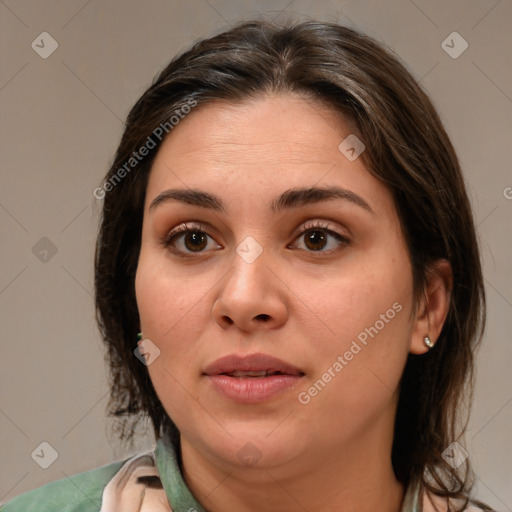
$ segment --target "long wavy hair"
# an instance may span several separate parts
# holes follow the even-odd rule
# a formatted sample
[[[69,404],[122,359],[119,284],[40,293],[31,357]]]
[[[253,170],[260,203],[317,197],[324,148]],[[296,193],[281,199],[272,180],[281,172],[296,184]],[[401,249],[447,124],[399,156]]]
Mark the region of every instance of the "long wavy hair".
[[[167,65],[130,111],[116,155],[100,189],[103,207],[95,260],[96,317],[107,349],[111,395],[107,412],[118,419],[116,434],[126,442],[130,441],[140,419],[150,419],[156,438],[179,433],[158,399],[145,367],[134,356],[139,325],[134,282],[140,248],[145,192],[152,164],[161,142],[154,132],[160,126],[172,137],[172,119],[187,111],[187,105],[203,105],[216,100],[236,102],[268,93],[296,93],[322,101],[354,123],[366,147],[362,157],[367,169],[392,192],[412,264],[415,299],[423,293],[430,265],[441,257],[449,261],[453,272],[453,286],[448,316],[434,349],[423,355],[409,355],[401,381],[392,452],[392,463],[397,479],[405,485],[418,484],[429,493],[446,498],[448,510],[455,510],[448,498],[463,498],[465,507],[475,478],[468,461],[455,469],[444,460],[442,453],[453,441],[461,442],[469,417],[474,381],[474,353],[482,337],[485,320],[485,298],[480,259],[473,218],[457,156],[432,102],[395,55],[371,38],[352,29],[331,23],[309,21],[280,25],[260,20],[246,22],[194,45]],[[154,142],[144,158],[132,160],[142,146],[149,147],[148,136]]]

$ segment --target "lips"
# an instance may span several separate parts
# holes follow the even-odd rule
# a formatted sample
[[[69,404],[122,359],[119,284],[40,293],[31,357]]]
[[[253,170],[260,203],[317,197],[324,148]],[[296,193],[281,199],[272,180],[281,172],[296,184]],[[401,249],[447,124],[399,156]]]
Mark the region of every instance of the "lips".
[[[244,377],[252,378],[265,377],[271,375],[280,375],[303,376],[304,372],[292,365],[272,356],[264,354],[254,354],[243,356],[234,354],[217,359],[217,360],[207,367],[204,373],[211,376],[218,375],[227,375],[233,377],[246,378]]]
[[[204,375],[222,397],[238,403],[255,404],[268,401],[287,390],[294,388],[300,379],[304,376],[304,372],[292,365],[274,357],[263,354],[255,354],[244,356],[234,354],[217,360],[205,369]]]

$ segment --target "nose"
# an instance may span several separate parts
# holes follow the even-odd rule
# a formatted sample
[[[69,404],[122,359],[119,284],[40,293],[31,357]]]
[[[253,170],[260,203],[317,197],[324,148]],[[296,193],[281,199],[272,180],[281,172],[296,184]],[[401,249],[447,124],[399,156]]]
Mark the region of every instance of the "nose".
[[[218,290],[218,295],[214,303],[212,312],[215,322],[223,329],[237,329],[241,331],[248,332],[255,330],[264,330],[277,329],[285,323],[288,315],[286,292],[286,287],[278,277],[276,271],[269,266],[270,260],[266,257],[265,251],[255,260],[249,263],[237,254],[233,254],[233,264],[231,269],[220,283]]]

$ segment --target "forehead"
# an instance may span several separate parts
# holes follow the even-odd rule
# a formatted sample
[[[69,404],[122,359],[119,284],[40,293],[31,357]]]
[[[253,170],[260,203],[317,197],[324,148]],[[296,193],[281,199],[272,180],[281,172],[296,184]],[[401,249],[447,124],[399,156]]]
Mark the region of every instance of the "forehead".
[[[331,185],[335,184],[365,195],[369,201],[390,201],[390,193],[367,171],[361,157],[351,161],[339,148],[341,143],[356,132],[353,124],[323,102],[305,98],[297,94],[279,94],[262,96],[239,102],[217,101],[196,107],[175,127],[161,145],[152,167],[147,192],[149,201],[166,188],[187,187],[214,190],[220,194],[257,195],[258,191],[267,198],[274,197],[278,191],[294,187]]]
[[[179,153],[183,155],[198,151],[211,156],[218,156],[219,151],[242,156],[248,160],[257,155],[264,155],[266,161],[277,161],[284,156],[288,160],[299,160],[304,156],[309,161],[313,156],[320,157],[321,151],[331,147],[337,148],[340,136],[349,135],[352,131],[348,121],[343,119],[339,113],[320,101],[309,99],[295,93],[293,94],[272,94],[262,95],[242,101],[232,102],[218,100],[198,107],[185,117],[164,142],[161,148],[161,152],[174,151],[179,147]],[[325,137],[328,132],[331,137]]]

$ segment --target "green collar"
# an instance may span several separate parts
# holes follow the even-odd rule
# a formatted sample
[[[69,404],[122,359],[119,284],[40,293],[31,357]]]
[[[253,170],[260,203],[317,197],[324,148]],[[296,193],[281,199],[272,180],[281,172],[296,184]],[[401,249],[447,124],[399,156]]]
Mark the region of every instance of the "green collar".
[[[173,512],[206,512],[204,508],[199,504],[188,487],[184,480],[179,467],[176,450],[170,439],[163,437],[157,441],[155,452],[155,456],[157,468],[168,500],[171,505]]]
[[[155,456],[157,468],[168,500],[171,505],[174,512],[207,512],[197,501],[185,482],[181,473],[179,466],[176,448],[168,438],[160,438],[157,443],[155,450]],[[419,487],[413,487],[409,486],[405,495],[402,508],[400,512],[421,512],[419,500]]]

